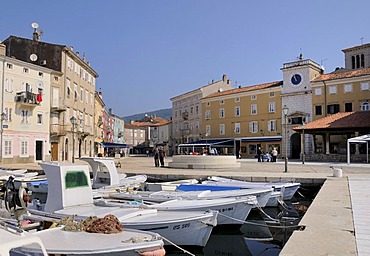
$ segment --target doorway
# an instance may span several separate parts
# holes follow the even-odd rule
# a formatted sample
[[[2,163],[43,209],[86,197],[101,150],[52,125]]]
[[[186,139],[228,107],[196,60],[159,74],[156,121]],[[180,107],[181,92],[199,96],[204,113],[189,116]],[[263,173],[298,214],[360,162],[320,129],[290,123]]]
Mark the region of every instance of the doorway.
[[[51,142],[51,159],[52,161],[56,161],[60,160],[58,158],[58,143],[56,142]]]
[[[290,141],[291,139],[291,159],[300,159],[301,149],[301,144],[300,135],[299,133],[295,133],[291,136]]]
[[[36,161],[42,161],[43,159],[43,141],[36,141]]]

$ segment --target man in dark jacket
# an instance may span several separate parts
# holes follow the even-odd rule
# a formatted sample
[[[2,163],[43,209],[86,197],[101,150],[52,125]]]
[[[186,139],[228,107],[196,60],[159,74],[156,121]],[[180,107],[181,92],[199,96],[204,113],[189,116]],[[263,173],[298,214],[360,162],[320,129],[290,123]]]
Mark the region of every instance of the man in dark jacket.
[[[164,163],[165,153],[163,147],[161,146],[158,151],[159,151],[159,160],[162,168],[163,166],[164,168]]]

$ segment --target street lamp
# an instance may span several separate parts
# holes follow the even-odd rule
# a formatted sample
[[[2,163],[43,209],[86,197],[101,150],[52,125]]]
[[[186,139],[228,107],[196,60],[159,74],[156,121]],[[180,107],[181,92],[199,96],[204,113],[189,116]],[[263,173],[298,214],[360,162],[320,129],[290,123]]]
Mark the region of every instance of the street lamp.
[[[305,136],[304,131],[305,127],[305,123],[303,121],[302,126],[302,135],[303,133],[302,141],[302,145],[303,143],[302,148],[303,146],[302,151],[302,164],[306,163],[305,162]]]
[[[288,172],[288,158],[287,153],[288,155],[287,138],[287,115],[289,111],[289,109],[285,104],[283,108],[284,109],[282,109],[284,117],[285,123],[285,130],[284,134],[285,140],[285,168],[284,172]]]
[[[76,162],[75,161],[74,152],[75,154],[75,139],[74,134],[75,126],[77,122],[77,120],[73,115],[70,119],[70,120],[72,124],[72,163]]]
[[[207,133],[205,133],[206,141],[206,145],[207,153],[209,151],[208,148],[207,137],[208,139],[209,134]]]
[[[3,113],[1,115],[1,134],[0,149],[1,158],[1,162],[3,162],[3,146],[2,148],[3,142],[3,124],[5,119],[6,121],[6,115],[7,114]]]

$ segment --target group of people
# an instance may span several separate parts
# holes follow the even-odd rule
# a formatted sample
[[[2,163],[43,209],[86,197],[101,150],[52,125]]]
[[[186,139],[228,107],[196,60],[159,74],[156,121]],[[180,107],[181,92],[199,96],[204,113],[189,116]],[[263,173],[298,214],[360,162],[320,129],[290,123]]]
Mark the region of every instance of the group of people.
[[[161,146],[154,149],[154,157],[155,167],[160,167],[158,166],[164,167],[164,159],[166,155],[163,147]]]
[[[260,146],[259,148],[258,146],[257,153],[258,162],[264,162],[264,160],[265,158],[267,162],[276,162],[277,157],[278,153],[275,147],[270,151],[272,152],[263,152],[263,151]]]

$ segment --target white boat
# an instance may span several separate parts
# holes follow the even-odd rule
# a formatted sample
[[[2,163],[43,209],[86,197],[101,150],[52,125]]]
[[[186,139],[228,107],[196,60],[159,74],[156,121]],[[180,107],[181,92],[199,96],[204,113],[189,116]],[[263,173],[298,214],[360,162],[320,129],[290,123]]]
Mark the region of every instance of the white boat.
[[[197,191],[159,191],[155,192],[145,191],[133,191],[122,193],[115,193],[109,194],[109,198],[119,199],[124,200],[134,200],[148,202],[163,202],[176,199],[199,200],[206,200],[224,198],[241,198],[251,196],[256,196],[259,207],[265,207],[273,191],[272,188],[257,188],[246,190],[247,189],[239,190],[234,189],[232,190],[227,190],[213,191],[209,190]]]
[[[147,179],[147,176],[143,174],[127,177],[127,175],[123,173],[118,173],[118,172],[113,159],[112,158],[90,157],[83,157],[79,159],[87,162],[90,166],[92,170],[92,187],[94,190],[94,197],[98,197],[102,193],[110,193],[116,189],[125,190],[137,188],[141,186]],[[30,180],[27,184],[28,189],[33,192],[40,193],[48,193],[48,182],[45,176],[45,180]]]
[[[257,200],[255,196],[248,196],[250,197],[236,198],[229,198],[189,200],[183,199],[171,200],[164,202],[158,203],[144,204],[139,202],[110,200],[103,199],[95,201],[95,205],[104,206],[116,206],[126,208],[139,207],[141,208],[156,209],[160,211],[202,211],[213,210],[219,212],[217,219],[217,225],[230,224],[242,224],[247,217],[252,208],[257,204]]]
[[[157,232],[163,237],[178,245],[190,245],[203,246],[207,243],[213,227],[217,224],[217,211],[158,211],[155,209],[144,209],[132,208],[126,209],[118,207],[107,207],[95,206],[93,203],[92,190],[89,177],[89,170],[87,165],[82,165],[63,163],[54,163],[40,163],[40,164],[48,178],[49,186],[49,191],[47,195],[47,200],[45,205],[35,205],[32,215],[43,215],[43,210],[49,217],[66,216],[74,216],[81,219],[87,218],[91,216],[103,217],[108,214],[112,214],[116,216],[125,228],[130,228]]]
[[[175,191],[179,185],[184,184],[196,184],[200,182],[196,179],[181,179],[183,180],[179,180],[164,182],[145,182],[145,184],[143,184],[142,190],[149,191],[163,191],[161,190],[170,191]]]
[[[282,191],[283,193],[283,199],[286,200],[291,200],[295,193],[297,191],[301,184],[300,183],[290,182],[250,182],[232,179],[225,178],[216,176],[213,176],[202,182],[202,184],[205,184],[217,186],[225,186],[245,188],[250,188],[265,187],[272,188],[276,191]]]
[[[25,236],[20,233],[16,230],[0,225],[0,256],[4,256],[27,255],[22,253],[30,247],[34,248],[38,253],[37,255],[42,256],[40,255],[46,256],[48,255],[43,243],[39,237],[33,236]]]
[[[91,233],[84,231],[74,232],[64,230],[63,226],[46,229],[39,231],[32,229],[25,231],[8,226],[0,225],[0,255],[3,255],[2,250],[9,246],[6,240],[11,238],[13,248],[17,244],[17,250],[11,250],[15,253],[9,255],[38,255],[43,252],[46,253],[40,255],[92,255],[96,256],[111,255],[142,255],[145,253],[163,252],[158,255],[164,255],[163,242],[157,234],[151,232],[126,229],[119,233],[110,234],[96,233]],[[28,243],[24,244],[25,240]]]

